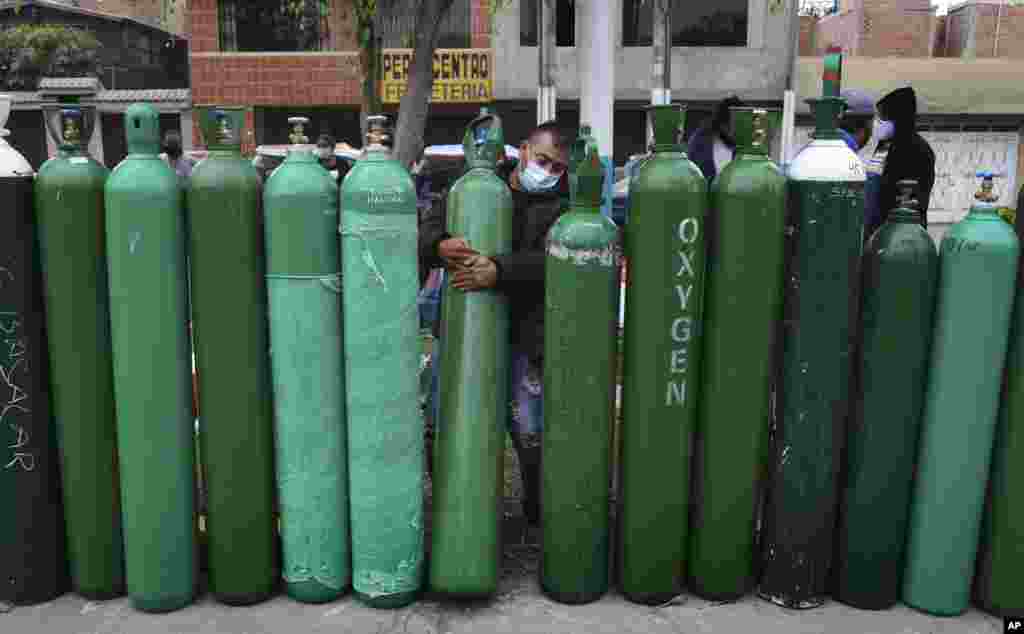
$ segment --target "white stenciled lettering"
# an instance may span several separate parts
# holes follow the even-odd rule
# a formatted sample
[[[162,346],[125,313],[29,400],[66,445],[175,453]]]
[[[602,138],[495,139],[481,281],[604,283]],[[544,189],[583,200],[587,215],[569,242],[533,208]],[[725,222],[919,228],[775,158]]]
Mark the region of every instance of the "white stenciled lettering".
[[[693,284],[688,284],[684,289],[684,285],[676,285],[675,287],[677,296],[680,302],[680,310],[685,312],[687,310],[690,296],[693,288]]]
[[[679,225],[678,234],[681,241],[686,244],[693,244],[697,239],[699,235],[699,222],[697,218],[691,217],[683,220]]]
[[[18,467],[25,471],[30,472],[34,470],[36,463],[34,454],[23,452],[16,452],[10,462],[5,465],[4,469],[15,469]]]
[[[672,325],[672,340],[678,343],[685,343],[689,342],[691,335],[692,318],[686,316],[675,319]]]
[[[670,372],[674,374],[682,374],[686,372],[687,368],[687,350],[684,348],[672,350],[670,354]]]
[[[685,405],[687,376],[689,369],[689,346],[694,345],[695,319],[693,312],[696,307],[691,303],[691,299],[695,283],[700,272],[700,261],[697,241],[700,235],[700,218],[690,217],[679,222],[675,232],[682,245],[677,251],[679,266],[674,268],[676,278],[685,278],[673,287],[679,303],[679,314],[673,316],[670,326],[669,337],[674,344],[668,352],[668,379],[666,387],[666,406]]]
[[[684,404],[686,392],[686,381],[685,380],[678,382],[669,382],[667,387],[666,400],[666,406],[670,406],[674,404]]]
[[[677,277],[683,276],[684,273],[692,277],[694,276],[694,271],[691,260],[692,253],[689,253],[685,251],[680,251],[679,254],[681,262],[680,267],[677,272]]]

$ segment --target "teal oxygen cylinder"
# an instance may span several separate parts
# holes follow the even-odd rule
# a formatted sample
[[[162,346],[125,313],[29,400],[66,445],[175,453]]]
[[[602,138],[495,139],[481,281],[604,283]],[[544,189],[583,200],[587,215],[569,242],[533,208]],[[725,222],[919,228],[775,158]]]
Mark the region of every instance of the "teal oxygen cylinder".
[[[270,350],[274,397],[276,469],[285,588],[288,595],[301,602],[320,603],[339,598],[351,581],[348,509],[348,485],[341,303],[341,277],[337,231],[338,189],[335,181],[319,163],[304,133],[305,117],[292,117],[291,146],[284,162],[268,178],[264,188],[264,226]]]
[[[344,317],[352,552],[352,585],[358,599],[375,608],[399,608],[412,602],[422,587],[424,563],[423,524],[424,433],[418,400],[419,328],[416,302],[419,284],[417,253],[417,211],[415,186],[406,168],[392,157],[386,145],[391,133],[384,116],[368,117],[369,130],[364,154],[342,185],[340,222]]]
[[[815,138],[789,164],[786,272],[780,354],[781,374],[772,413],[768,484],[762,514],[762,576],[758,592],[765,600],[792,609],[814,608],[824,603],[834,550],[834,528],[839,486],[838,473],[850,404],[851,368],[857,331],[856,318],[859,302],[859,268],[862,245],[865,173],[861,162],[839,137],[835,122],[844,102],[838,96],[808,100],[816,118]]]
[[[59,441],[68,555],[74,592],[91,599],[108,599],[124,594],[125,578],[114,395],[104,217],[104,187],[110,171],[90,156],[86,148],[94,130],[96,107],[64,104],[43,107],[47,130],[59,148],[59,154],[42,165],[34,185],[45,293],[52,400]]]
[[[938,273],[938,255],[933,240],[919,223],[921,214],[913,197],[917,181],[900,181],[901,201],[867,243],[863,259],[862,292],[862,332],[858,362],[859,383],[848,430],[845,474],[837,533],[834,598],[861,609],[886,609],[896,604],[900,599],[910,497],[926,384]]]
[[[188,183],[189,230],[193,332],[198,374],[201,418],[200,434],[203,477],[208,497],[207,534],[210,589],[218,601],[231,605],[248,605],[268,599],[277,588],[279,574],[274,514],[273,417],[267,334],[266,286],[260,184],[255,167],[239,155],[245,116],[244,108],[196,108],[200,128],[209,150],[208,157],[195,166]]]
[[[546,594],[559,602],[574,604],[595,601],[608,590],[609,576],[610,447],[615,407],[614,396],[619,267],[621,258],[617,226],[600,213],[603,171],[596,142],[588,136],[589,126],[581,126],[580,142],[583,147],[574,166],[573,208],[554,223],[547,236],[544,369],[546,429],[542,437],[542,549],[541,584]]]
[[[133,606],[142,611],[161,612],[176,610],[192,602],[196,592],[198,555],[196,547],[192,389],[186,301],[184,199],[176,173],[159,158],[160,133],[158,112],[149,104],[132,104],[125,113],[128,155],[113,171],[105,187],[106,228],[115,391],[117,398],[118,443],[121,469],[127,584]]]
[[[1019,256],[1019,241],[1012,228],[998,216],[991,172],[978,172],[983,184],[968,215],[948,230],[940,247],[940,276],[926,400],[911,508],[902,601],[910,606],[935,615],[958,615],[967,610],[979,539],[982,510],[989,473]]]
[[[442,301],[442,343],[439,418],[435,426],[433,484],[434,488],[430,588],[444,594],[466,597],[487,597],[497,590],[500,567],[500,531],[505,423],[509,406],[508,379],[510,358],[509,341],[509,304],[505,295],[495,290],[462,292],[447,284]],[[454,184],[448,194],[447,229],[451,235],[462,237],[480,254],[490,257],[511,251],[513,200],[508,186],[495,173],[496,161],[504,145],[500,117],[484,112],[470,123],[463,140],[467,170]],[[479,132],[482,142],[475,142]]]
[[[978,570],[975,582],[975,603],[987,611],[1005,617],[1024,619],[1024,586],[1021,582],[1021,572],[1024,568],[1024,459],[1024,372],[1024,267],[1019,266],[1016,288],[1016,298],[1011,328],[1002,399],[993,452],[987,501],[983,518],[980,551],[977,563]],[[1018,199],[1015,231],[1019,240],[1024,234],[1024,187]]]
[[[0,94],[0,197],[5,206],[0,218],[0,374],[4,378],[0,391],[0,420],[0,496],[15,511],[0,523],[0,603],[26,605],[50,601],[66,591],[68,582],[57,445],[50,408],[50,389],[47,370],[43,288],[37,243],[38,226],[33,203],[34,171],[24,156],[8,144],[6,124],[13,98]]]

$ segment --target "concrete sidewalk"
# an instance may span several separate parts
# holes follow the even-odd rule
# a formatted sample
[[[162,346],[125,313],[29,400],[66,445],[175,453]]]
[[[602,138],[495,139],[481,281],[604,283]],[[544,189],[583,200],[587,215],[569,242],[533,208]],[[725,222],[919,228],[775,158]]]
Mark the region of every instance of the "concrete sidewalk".
[[[666,605],[654,608],[631,604],[613,590],[599,602],[583,606],[565,606],[543,597],[537,582],[537,545],[506,543],[503,576],[498,595],[490,602],[458,603],[427,596],[405,609],[390,611],[372,610],[350,596],[326,605],[303,605],[283,596],[255,606],[233,608],[218,604],[207,594],[190,607],[169,614],[151,615],[133,611],[127,598],[106,602],[91,602],[70,594],[48,604],[16,608],[0,616],[0,634],[151,634],[162,633],[219,634],[305,634],[309,633],[430,634],[494,633],[499,634],[616,634],[709,633],[734,634],[1002,634],[1002,620],[976,611],[954,618],[933,618],[902,606],[882,612],[861,611],[833,602],[809,611],[788,611],[751,596],[739,602],[727,604],[715,603],[684,595]]]

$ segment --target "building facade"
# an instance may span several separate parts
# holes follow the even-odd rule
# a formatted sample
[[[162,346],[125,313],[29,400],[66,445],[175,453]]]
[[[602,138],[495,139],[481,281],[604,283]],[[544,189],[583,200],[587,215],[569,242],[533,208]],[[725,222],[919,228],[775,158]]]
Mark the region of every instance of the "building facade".
[[[52,0],[0,0],[0,29],[29,25],[60,25],[92,32],[101,44],[98,55],[99,77],[41,78],[32,90],[12,91],[12,110],[8,126],[12,130],[11,143],[19,148],[35,168],[57,151],[45,132],[41,107],[63,95],[76,95],[83,104],[95,105],[99,114],[90,148],[95,158],[111,168],[126,156],[123,116],[128,106],[137,101],[150,101],[161,111],[161,129],[191,130],[191,96],[188,87],[186,44],[184,39],[152,24],[130,17],[108,14],[71,3]]]
[[[1024,59],[1024,6],[1013,6],[1005,0],[977,0],[951,6],[936,44],[937,56],[972,58],[1001,58]]]
[[[287,117],[297,114],[310,116],[312,135],[327,133],[342,141],[359,146],[359,114],[362,76],[355,30],[356,21],[351,0],[330,0],[302,16],[303,29],[287,28],[299,21],[282,19],[270,28],[260,14],[280,8],[279,0],[252,2],[245,0],[191,0],[185,26],[191,38],[190,60],[194,104],[251,106],[244,149],[250,151],[255,145],[287,143]],[[434,67],[442,86],[453,73],[470,74],[460,63],[464,53],[479,51],[489,53],[491,46],[489,3],[485,0],[456,0],[442,25]],[[385,111],[396,112],[407,67],[414,15],[398,16],[382,25]],[[461,139],[462,128],[478,111],[481,98],[465,90],[435,91],[426,143],[451,143],[454,135]],[[197,128],[193,137],[197,145],[202,142]]]
[[[821,55],[831,46],[839,46],[847,55],[867,57],[930,57],[936,35],[937,23],[934,8],[929,0],[842,0],[836,12],[820,18],[808,18],[805,22],[812,23],[814,31],[813,37],[808,37],[806,42],[802,41],[801,55]]]
[[[327,133],[357,146],[361,75],[350,0],[330,0],[327,15],[309,15],[309,24],[320,24],[315,37],[270,36],[262,34],[242,5],[274,6],[277,1],[248,3],[240,0],[192,0],[187,18],[194,102],[198,105],[225,104],[253,106],[246,144],[286,143],[286,116],[306,113],[312,120],[312,134]],[[536,123],[538,71],[538,0],[511,0],[493,17],[488,0],[456,0],[443,24],[435,62],[435,94],[425,138],[427,144],[457,143],[467,122],[478,112],[482,94],[493,100],[504,121],[507,142],[518,143]],[[797,25],[784,0],[727,0],[716,3],[673,3],[672,83],[675,99],[701,110],[732,93],[756,103],[780,104],[794,62],[791,43],[795,41]],[[607,0],[616,22],[615,117],[615,157],[618,164],[643,147],[645,131],[644,107],[650,100],[652,19],[650,3],[637,0]],[[578,127],[580,90],[579,59],[576,48],[580,19],[569,0],[559,0],[557,7],[557,62],[558,118],[567,130]],[[397,19],[385,30],[384,95],[402,82],[401,72],[387,73],[408,62],[408,38],[414,27],[409,16]],[[396,97],[386,107],[397,110]],[[691,128],[702,117],[690,117]]]

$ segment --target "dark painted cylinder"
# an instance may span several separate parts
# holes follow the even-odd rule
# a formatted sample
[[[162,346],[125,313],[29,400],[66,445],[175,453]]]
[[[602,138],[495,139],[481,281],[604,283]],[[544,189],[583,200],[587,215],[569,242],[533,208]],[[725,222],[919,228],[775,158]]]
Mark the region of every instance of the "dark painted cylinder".
[[[589,127],[583,126],[580,137],[583,146],[575,158],[572,209],[557,220],[548,233],[545,273],[546,277],[544,377],[546,429],[542,439],[542,541],[541,584],[546,595],[561,603],[578,604],[598,600],[609,587],[609,525],[611,436],[615,409],[614,392],[620,256],[617,225],[600,214],[603,170],[596,142],[588,137]]]
[[[736,599],[750,590],[754,582],[754,543],[755,521],[767,450],[769,394],[775,340],[782,303],[783,251],[785,219],[785,177],[768,156],[767,144],[780,113],[746,108],[733,108],[739,148],[735,159],[723,169],[712,184],[708,228],[708,256],[703,325],[704,329],[700,396],[695,439],[694,494],[689,570],[690,584],[695,593],[716,600]]]
[[[384,145],[391,133],[384,116],[371,116],[364,154],[342,184],[338,230],[341,236],[341,265],[345,288],[343,296],[352,552],[352,585],[357,598],[374,608],[398,608],[413,602],[422,587],[424,574],[423,514],[424,430],[417,399],[420,344],[416,303],[418,286],[416,190],[410,175]]]
[[[905,180],[902,205],[888,214],[888,219],[869,240],[863,257],[861,322],[862,330],[858,363],[858,386],[847,436],[847,447],[837,534],[834,595],[839,601],[864,609],[887,609],[900,600],[910,498],[926,384],[938,272],[938,255],[933,241],[920,222],[911,193],[917,182]]]
[[[192,398],[186,298],[184,199],[176,173],[158,157],[160,146],[159,114],[150,104],[133,104],[125,113],[128,155],[113,171],[105,187],[106,229],[111,300],[110,305],[122,494],[127,584],[133,606],[143,611],[168,612],[193,602],[197,585]]]
[[[1021,581],[1021,572],[1024,568],[1024,458],[1024,388],[1024,267],[1019,267],[1015,302],[1006,367],[1004,388],[993,453],[987,502],[983,519],[980,556],[977,561],[976,603],[989,612],[1006,617],[1024,618],[1024,585]],[[1024,237],[1024,187],[1018,199],[1015,224],[1018,239]]]
[[[279,575],[274,514],[274,483],[272,411],[267,329],[267,312],[260,182],[254,166],[240,156],[240,137],[244,124],[244,108],[196,108],[210,155],[195,167],[188,184],[193,330],[202,414],[200,434],[204,476],[208,498],[207,530],[210,589],[220,602],[235,605],[253,604],[268,599],[277,587]]]
[[[429,584],[434,591],[462,597],[486,597],[497,591],[501,558],[500,522],[502,517],[503,466],[505,425],[508,410],[509,334],[509,304],[506,295],[494,291],[464,292],[446,284],[442,304],[442,353],[440,405],[434,443],[432,543]],[[490,257],[511,251],[513,202],[509,187],[494,173],[498,152],[504,145],[499,117],[483,113],[469,125],[463,140],[467,169],[448,193],[447,230],[452,235],[462,237],[480,254]],[[474,142],[479,132],[483,144]]]
[[[58,156],[41,165],[36,181],[35,197],[46,298],[47,331],[51,377],[51,396],[59,441],[68,554],[73,590],[92,600],[111,598],[124,594],[125,582],[112,360],[104,218],[104,187],[110,171],[88,155],[85,149],[92,135],[95,107],[70,105],[44,107],[47,129],[60,149]]]
[[[42,282],[37,243],[37,231],[33,200],[34,171],[28,161],[5,141],[10,132],[4,127],[10,111],[11,97],[0,94],[0,200],[6,201],[0,219],[0,392],[0,451],[0,499],[5,500],[13,513],[0,523],[0,602],[24,606],[51,600],[67,591],[68,582],[57,445],[50,408]]]
[[[632,185],[630,214],[625,241],[630,281],[626,290],[619,505],[619,587],[629,600],[645,604],[661,604],[681,592],[686,571],[692,437],[698,398],[707,198],[706,180],[678,145],[684,118],[679,106],[650,106],[655,142],[654,155],[643,164]]]
[[[1019,242],[1011,227],[997,214],[990,173],[985,179],[969,214],[945,233],[940,249],[940,277],[923,421],[910,515],[902,598],[905,604],[928,613],[946,616],[962,614],[968,608],[978,546],[985,493],[989,475],[1018,264]]]
[[[786,270],[781,348],[781,375],[773,415],[769,466],[770,478],[763,510],[761,597],[788,608],[812,608],[823,603],[834,549],[834,529],[838,490],[838,471],[850,402],[850,375],[856,334],[856,317],[859,300],[859,266],[862,244],[865,173],[861,162],[836,133],[836,120],[843,101],[833,96],[809,101],[816,118],[815,139],[797,155],[789,166]]]

